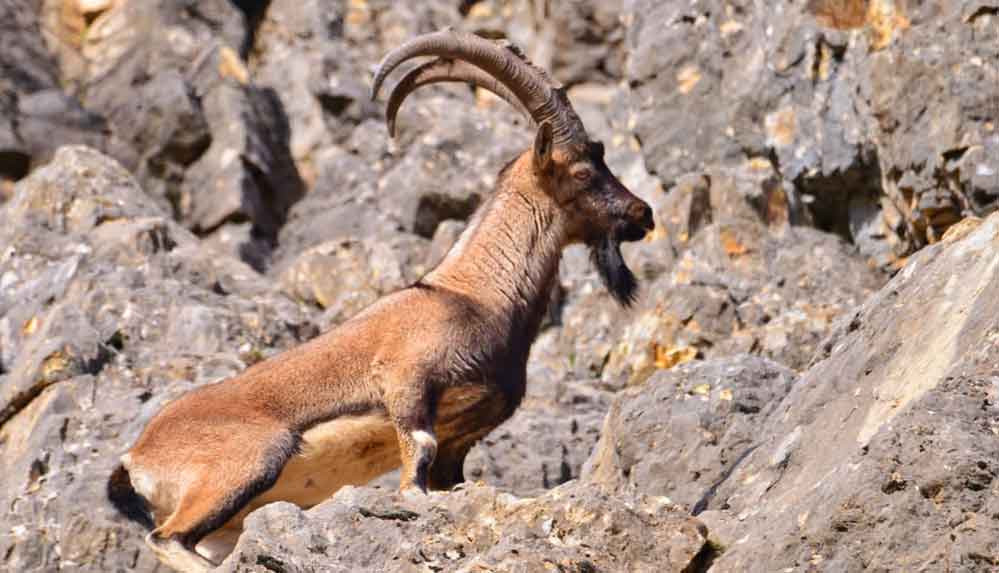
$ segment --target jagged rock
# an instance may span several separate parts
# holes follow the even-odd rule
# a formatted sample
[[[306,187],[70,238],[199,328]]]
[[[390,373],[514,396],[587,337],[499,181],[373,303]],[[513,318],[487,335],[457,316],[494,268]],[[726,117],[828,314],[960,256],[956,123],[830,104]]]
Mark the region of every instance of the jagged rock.
[[[387,241],[348,239],[327,242],[301,253],[282,273],[281,282],[286,293],[299,300],[319,306],[326,311],[319,323],[324,326],[338,323],[349,318],[384,295],[409,285],[425,271],[417,262],[420,258],[419,254],[411,254],[422,246],[416,238],[407,239],[399,237]]]
[[[921,245],[938,239],[947,226],[964,216],[995,209],[997,139],[994,117],[989,119],[987,95],[999,74],[994,6],[988,2],[929,5],[895,2],[834,2],[823,0],[786,4],[717,1],[659,2],[637,0],[627,4],[629,58],[627,68],[635,114],[633,122],[651,170],[669,184],[688,172],[760,158],[770,158],[793,193],[804,203],[811,223],[849,239],[878,266],[892,266]],[[933,58],[912,58],[915,53],[934,54]]]
[[[401,109],[398,142],[389,140],[383,121],[368,120],[357,127],[349,141],[320,150],[316,155],[320,169],[316,185],[305,198],[291,209],[288,223],[281,231],[276,266],[281,267],[297,253],[331,239],[372,235],[387,237],[400,231],[430,239],[442,221],[467,219],[484,198],[492,193],[497,174],[505,163],[530,146],[531,134],[523,128],[523,122],[503,101],[485,109],[477,109],[471,97],[451,88],[414,93]]]
[[[398,160],[379,178],[376,193],[379,207],[406,230],[430,239],[439,222],[449,219],[467,219],[493,189],[497,174],[504,165],[530,146],[533,136],[523,125],[523,121],[510,110],[505,102],[498,102],[496,111],[478,109],[467,96],[458,100],[440,97],[410,102],[400,110],[399,130],[409,130],[411,139],[400,142]]]
[[[778,570],[805,567],[840,570],[959,569],[982,572],[993,568],[999,554],[996,495],[999,448],[999,379],[994,368],[999,355],[996,299],[998,214],[983,221],[966,223],[943,241],[916,254],[893,280],[860,307],[841,318],[808,369],[742,448],[748,452],[721,480],[701,517],[709,524],[713,537],[728,549],[711,566],[714,571]],[[648,452],[642,462],[650,467],[673,454]],[[644,481],[635,479],[636,490],[643,491]],[[669,444],[669,450],[694,444]]]
[[[599,442],[584,470],[584,481],[615,491],[637,490],[649,495],[662,495],[698,514],[712,499],[716,488],[756,445],[764,422],[776,409],[798,379],[794,372],[764,358],[740,355],[734,357],[687,364],[655,374],[643,385],[627,389],[616,396],[602,428]]]
[[[655,372],[690,360],[750,353],[763,355],[796,369],[803,369],[837,317],[862,301],[884,283],[885,277],[865,264],[837,237],[807,228],[788,225],[793,209],[769,164],[748,165],[686,176],[667,194],[652,192],[658,228],[643,244],[624,248],[625,258],[648,273],[635,309],[621,309],[609,298],[590,270],[585,250],[568,250],[563,265],[567,296],[558,331],[539,341],[533,356],[552,371],[571,378],[597,377],[612,388],[641,383]]]
[[[464,3],[465,20],[460,23],[464,29],[488,36],[502,34],[522,47],[535,63],[550,71],[553,77],[567,85],[589,82],[614,83],[622,78],[625,58],[624,42],[625,30],[620,21],[624,3],[589,0],[555,0],[542,6],[527,0],[486,0]]]
[[[546,490],[579,477],[583,465],[600,435],[600,429],[610,401],[610,393],[599,388],[593,381],[571,382],[533,378],[528,388],[528,396],[512,418],[477,444],[470,452],[464,467],[466,480],[480,480],[518,495],[539,495]]]
[[[138,176],[146,192],[157,198],[161,207],[195,230],[208,231],[229,220],[249,219],[254,223],[256,235],[274,240],[289,206],[301,197],[304,189],[289,150],[290,133],[285,113],[274,91],[254,85],[243,60],[252,32],[242,12],[229,1],[158,0],[154,2],[105,2],[85,7],[72,0],[52,0],[43,7],[40,21],[59,63],[60,83],[79,96],[87,108],[106,118],[108,129],[117,143],[110,152]]]
[[[312,154],[316,150],[330,143],[330,135],[324,120],[324,106],[319,95],[333,90],[338,83],[348,80],[360,80],[356,75],[332,74],[323,67],[327,61],[341,61],[349,57],[342,45],[345,9],[343,0],[311,0],[307,2],[283,0],[269,2],[254,35],[254,49],[251,55],[249,65],[256,83],[274,89],[287,113],[291,129],[290,152],[300,168],[314,169]]]
[[[994,211],[999,200],[999,127],[996,110],[995,85],[999,78],[999,8],[994,1],[977,1],[942,5],[911,4],[874,14],[879,28],[898,27],[897,40],[864,61],[870,76],[870,111],[877,120],[878,155],[885,178],[885,191],[901,214],[911,249],[939,239],[948,227],[968,215],[981,215]],[[917,53],[934,54],[928,58],[912,58]]]
[[[145,421],[168,400],[193,386],[227,377],[272,353],[316,334],[300,307],[276,292],[245,264],[202,249],[197,238],[169,218],[120,165],[94,151],[79,147],[60,148],[50,164],[18,183],[12,199],[0,209],[5,224],[0,231],[0,387],[0,501],[6,509],[4,523],[8,534],[0,538],[5,567],[20,571],[48,571],[70,566],[85,570],[152,569],[157,561],[143,546],[142,531],[116,514],[105,499],[105,483],[112,466],[137,436]]]
[[[389,234],[397,232],[397,226],[376,208],[374,191],[379,164],[366,158],[337,146],[330,146],[316,153],[317,163],[320,167],[318,178],[309,193],[290,210],[287,222],[280,233],[274,268],[280,269],[299,254],[326,241],[347,237],[367,236],[377,234]],[[387,139],[384,135],[384,126],[371,135],[378,135],[379,140],[387,145]]]
[[[795,369],[803,369],[832,326],[834,319],[865,299],[884,280],[875,272],[856,259],[837,238],[805,228],[790,228],[782,235],[768,235],[749,223],[715,223],[703,229],[673,271],[648,287],[656,296],[622,331],[602,371],[603,378],[611,384],[637,384],[656,371],[696,357],[706,358],[749,352],[772,358]]]
[[[180,218],[196,229],[209,230],[230,219],[249,218],[257,236],[275,239],[290,207],[303,196],[304,187],[289,153],[289,128],[285,114],[275,93],[271,89],[224,84],[218,86],[203,98],[202,103],[206,120],[212,132],[212,144],[185,173],[179,205]]]
[[[251,514],[236,549],[219,570],[226,572],[303,571],[469,571],[484,570],[511,571],[690,571],[713,554],[703,525],[660,498],[608,495],[574,482],[535,498],[519,498],[482,485],[468,484],[451,491],[410,497],[371,488],[346,487],[328,501],[307,512],[287,503],[271,504]]]
[[[60,90],[59,71],[56,59],[47,51],[39,21],[39,3],[21,0],[12,0],[0,4],[0,187],[4,180],[15,181],[25,176],[31,168],[47,162],[58,145],[77,143],[102,148],[109,147],[107,125],[103,118],[83,108],[78,100]]]

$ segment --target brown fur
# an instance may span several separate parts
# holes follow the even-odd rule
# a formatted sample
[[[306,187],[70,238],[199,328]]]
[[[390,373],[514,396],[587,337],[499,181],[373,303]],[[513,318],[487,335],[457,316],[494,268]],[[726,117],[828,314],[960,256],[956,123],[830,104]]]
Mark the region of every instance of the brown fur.
[[[309,508],[347,484],[361,484],[402,464],[400,489],[447,489],[464,479],[460,467],[473,444],[512,415],[525,393],[527,359],[556,279],[562,249],[569,243],[602,240],[626,226],[628,236],[642,234],[652,225],[649,208],[616,181],[591,148],[553,148],[550,126],[541,126],[535,146],[503,170],[495,193],[440,265],[413,286],[384,298],[327,334],[252,367],[236,377],[192,391],[167,406],[152,420],[122,462],[135,492],[150,507],[156,526],[148,541],[165,563],[184,569],[205,569],[213,564],[192,550],[202,541],[202,552],[216,559],[226,554],[249,511],[271,501],[286,500]]]

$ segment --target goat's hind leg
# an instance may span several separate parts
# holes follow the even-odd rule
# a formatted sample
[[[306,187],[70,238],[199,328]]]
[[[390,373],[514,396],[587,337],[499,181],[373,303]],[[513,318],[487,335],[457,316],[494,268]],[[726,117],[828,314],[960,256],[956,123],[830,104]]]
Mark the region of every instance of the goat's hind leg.
[[[247,466],[241,480],[233,480],[231,472],[228,480],[216,475],[205,475],[185,490],[176,509],[165,522],[146,537],[147,544],[155,551],[162,562],[179,571],[203,572],[211,570],[217,565],[197,552],[196,547],[201,540],[221,527],[239,511],[260,489],[261,479],[266,477],[250,470],[252,466]]]
[[[198,481],[198,486],[189,487],[182,497],[174,513],[159,527],[147,536],[146,541],[162,562],[178,571],[199,573],[212,570],[217,565],[196,551],[196,547],[203,537],[217,528],[238,512],[239,507],[231,501],[247,490],[245,486],[234,490],[218,482],[210,485],[207,478]]]
[[[147,541],[163,562],[179,570],[200,572],[212,569],[217,565],[195,551],[199,542],[224,526],[257,495],[269,488],[276,482],[282,468],[294,451],[294,438],[281,432],[274,432],[246,440],[238,456],[225,460],[231,463],[203,467],[199,476],[186,486],[173,513],[147,537]]]
[[[157,556],[160,561],[174,570],[186,573],[204,573],[212,570],[216,565],[192,549],[187,547],[175,537],[165,538],[159,536],[155,530],[146,536],[145,541]]]

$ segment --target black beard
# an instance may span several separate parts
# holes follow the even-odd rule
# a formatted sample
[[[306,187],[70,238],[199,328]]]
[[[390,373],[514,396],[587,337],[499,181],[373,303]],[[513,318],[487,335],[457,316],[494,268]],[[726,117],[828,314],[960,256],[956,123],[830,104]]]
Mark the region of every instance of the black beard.
[[[604,285],[617,302],[624,307],[630,307],[637,298],[638,283],[634,274],[627,266],[621,254],[620,247],[620,242],[609,237],[605,237],[599,241],[590,245],[590,254],[592,262],[596,267]]]

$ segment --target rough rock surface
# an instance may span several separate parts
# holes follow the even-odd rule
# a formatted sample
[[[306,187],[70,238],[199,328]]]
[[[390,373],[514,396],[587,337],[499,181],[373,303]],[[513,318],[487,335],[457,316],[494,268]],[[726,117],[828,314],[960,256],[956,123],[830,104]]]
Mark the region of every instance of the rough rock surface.
[[[760,158],[771,160],[816,225],[847,237],[879,265],[892,265],[919,246],[939,239],[944,230],[962,217],[995,210],[999,171],[999,129],[995,120],[995,86],[999,85],[999,26],[994,2],[906,2],[889,0],[765,3],[712,0],[680,1],[637,0],[626,3],[629,54],[627,72],[635,115],[633,121],[650,169],[668,182],[708,166]]]
[[[571,382],[546,380],[540,377],[532,379],[527,398],[512,418],[485,438],[470,452],[465,464],[465,478],[473,480],[481,480],[521,495],[535,495],[580,476],[583,465],[600,435],[600,429],[610,401],[610,393],[599,388],[594,381]]]
[[[567,250],[544,329],[531,354],[527,397],[517,415],[474,448],[465,475],[485,482],[454,499],[455,524],[496,504],[564,510],[549,489],[581,476],[587,483],[561,485],[592,509],[664,495],[700,514],[717,543],[695,567],[725,570],[912,568],[983,570],[995,567],[994,387],[988,318],[992,251],[960,255],[963,216],[993,211],[999,186],[998,6],[995,0],[924,2],[895,0],[685,1],[497,0],[398,2],[383,0],[43,0],[0,0],[0,322],[0,530],[0,570],[152,570],[156,562],[140,541],[142,531],[113,514],[103,498],[103,478],[151,414],[185,389],[224,377],[340,322],[380,295],[413,281],[443,256],[504,165],[533,140],[524,120],[496,98],[460,85],[429,87],[412,95],[400,112],[397,137],[387,137],[380,101],[369,101],[370,71],[386,51],[415,35],[449,26],[513,40],[563,84],[592,136],[606,143],[608,164],[626,185],[654,207],[658,231],[623,252],[644,285],[634,308],[622,310],[606,295],[583,247]],[[281,506],[262,511],[261,526],[286,518],[321,537],[354,528],[399,524],[351,514],[350,499],[381,508],[411,502],[365,488],[308,513]],[[512,553],[455,553],[450,545],[423,567],[470,568],[474,560],[513,570],[513,545],[592,569],[556,537],[523,535],[517,517],[491,533]],[[235,567],[322,566],[287,526],[257,528]],[[628,517],[627,536],[658,543],[671,527]],[[886,269],[903,272],[829,339],[836,322],[883,286]],[[898,414],[854,447],[862,412],[879,419]],[[443,518],[429,512],[404,525],[428,539]],[[118,161],[76,147],[52,156],[58,144],[85,143]],[[906,266],[905,256],[948,238]],[[371,544],[389,555],[397,546]]]
[[[674,369],[657,373],[642,386],[629,388],[616,396],[604,422],[599,442],[584,472],[584,480],[617,490],[641,491],[646,494],[666,496],[698,513],[711,502],[717,487],[756,446],[764,421],[770,417],[797,380],[796,374],[784,367],[761,357],[743,356],[685,364]]]
[[[86,570],[151,570],[157,561],[144,547],[141,528],[125,524],[104,499],[107,475],[150,417],[167,401],[196,385],[228,377],[284,347],[313,336],[316,331],[298,305],[276,291],[245,264],[201,249],[197,238],[169,218],[119,164],[87,148],[62,148],[48,165],[17,184],[13,199],[0,209],[0,246],[0,502],[5,508],[0,546],[4,569],[15,571],[50,571],[74,566]]]
[[[385,294],[402,288],[415,281],[422,273],[424,267],[415,261],[401,258],[409,251],[404,241],[420,242],[417,238],[393,237],[391,241],[379,242],[370,239],[329,241],[304,252],[293,260],[284,271],[280,281],[286,293],[301,301],[321,307],[325,311],[321,322],[324,326],[341,322],[352,316]]]
[[[526,571],[690,571],[711,554],[703,525],[659,497],[607,495],[573,482],[550,491],[538,498],[519,498],[484,485],[469,484],[452,491],[420,496],[405,496],[370,488],[346,487],[328,501],[307,512],[287,503],[271,504],[251,516],[235,550],[220,570],[229,572],[304,571]]]
[[[891,282],[859,308],[843,317],[801,378],[754,358],[707,362],[660,375],[618,397],[607,420],[601,442],[587,466],[586,480],[608,489],[666,496],[687,506],[708,524],[712,539],[725,550],[712,564],[711,571],[836,570],[992,570],[999,559],[996,456],[999,452],[999,380],[994,369],[999,352],[995,289],[997,277],[999,214],[982,221],[971,220],[954,229],[942,242],[917,253]]]
[[[555,372],[579,378],[597,377],[612,388],[641,383],[656,371],[695,359],[746,353],[762,354],[796,369],[803,369],[838,315],[864,300],[885,281],[882,274],[872,269],[838,237],[805,227],[788,225],[790,207],[770,167],[749,165],[685,176],[667,195],[655,190],[651,194],[659,229],[642,243],[626,250],[627,258],[646,280],[642,296],[632,310],[619,309],[602,290],[581,250],[568,253],[564,266],[568,298],[561,315],[561,328],[549,339],[541,339],[534,357]]]
[[[105,122],[117,145],[111,148],[113,155],[138,176],[145,191],[158,199],[162,207],[195,231],[209,231],[230,220],[251,220],[262,243],[273,242],[290,205],[300,198],[305,190],[289,151],[290,133],[287,114],[274,90],[254,84],[242,56],[253,34],[244,13],[227,0],[202,1],[172,0],[82,3],[77,0],[53,0],[43,5],[38,21],[57,63],[57,80]]]
[[[78,99],[61,91],[56,59],[46,48],[39,22],[38,3],[25,0],[10,0],[0,3],[0,202],[6,199],[9,189],[5,189],[6,182],[15,181],[27,175],[30,169],[49,160],[57,145],[78,143],[104,149],[109,145],[106,121],[100,116],[84,108]]]
[[[999,482],[996,461],[999,454],[999,381],[995,368],[999,355],[996,303],[999,215],[992,215],[973,231],[974,223],[914,256],[902,271],[873,298],[841,320],[810,368],[764,425],[758,446],[720,486],[710,508],[723,511],[710,521],[720,539],[730,539],[729,551],[714,564],[717,571],[746,571],[754,563],[769,563],[771,569],[814,564],[823,568],[891,570],[908,569],[990,570],[999,562]]]

